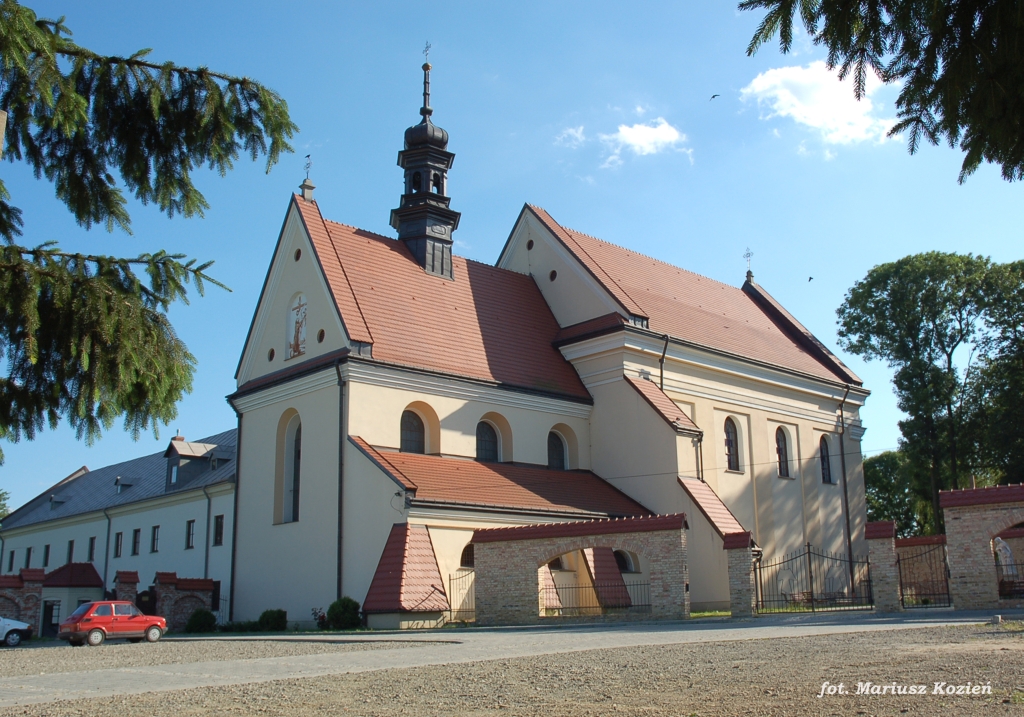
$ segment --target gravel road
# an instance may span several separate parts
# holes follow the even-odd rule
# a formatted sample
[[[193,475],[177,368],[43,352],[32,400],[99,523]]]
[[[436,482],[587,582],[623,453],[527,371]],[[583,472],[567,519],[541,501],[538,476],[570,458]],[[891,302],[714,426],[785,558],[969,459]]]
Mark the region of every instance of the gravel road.
[[[591,715],[642,715],[646,717],[738,715],[1024,715],[1024,624],[1014,623],[1003,626],[966,626],[822,636],[596,650],[525,658],[363,673],[56,703],[0,710],[0,715],[188,716],[213,714],[315,716],[342,714],[367,715],[536,715],[540,717],[583,717]],[[876,695],[817,696],[826,680],[855,692],[857,683],[869,681],[881,685],[926,685],[929,694],[908,696]],[[991,695],[971,696],[931,695],[935,682],[965,684],[991,684]],[[209,650],[195,659],[204,659],[223,647],[193,643],[181,648]],[[31,662],[44,650],[24,650],[17,657]],[[238,649],[274,650],[278,645],[263,643]]]
[[[164,640],[159,642],[133,644],[122,642],[108,643],[98,648],[81,647],[73,648],[64,643],[0,650],[0,676],[7,677],[148,666],[309,655],[337,652],[414,647],[417,642],[407,641],[352,642],[326,642],[267,640],[200,640],[192,641]]]

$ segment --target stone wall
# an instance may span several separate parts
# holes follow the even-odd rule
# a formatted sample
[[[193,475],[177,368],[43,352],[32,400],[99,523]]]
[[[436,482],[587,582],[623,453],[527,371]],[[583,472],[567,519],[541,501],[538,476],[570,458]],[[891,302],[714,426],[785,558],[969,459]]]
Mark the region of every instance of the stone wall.
[[[554,558],[573,551],[598,547],[627,551],[636,554],[649,565],[651,612],[632,612],[616,613],[613,619],[683,619],[689,616],[688,572],[686,558],[686,535],[683,529],[629,532],[571,537],[552,537],[520,540],[514,539],[474,543],[476,620],[478,625],[525,625],[563,618],[541,618],[538,598],[539,592],[538,569]],[[611,616],[597,616],[597,619],[607,619]]]
[[[157,604],[157,614],[164,617],[167,621],[169,631],[183,631],[191,615],[198,609],[212,610],[212,598],[215,582],[211,579],[200,579],[178,578],[175,573],[158,572],[154,580]]]
[[[139,577],[137,571],[117,571],[115,575],[115,592],[118,600],[130,601],[135,605],[138,593],[137,586],[139,581]]]
[[[900,595],[900,582],[895,549],[895,523],[891,521],[879,521],[866,524],[865,533],[868,545],[872,595],[876,612],[898,612],[903,610]]]
[[[42,610],[41,612],[42,584],[46,573],[41,569],[21,569],[18,575],[0,576],[0,615],[6,618],[25,622],[32,626],[34,635],[39,635],[41,631]]]
[[[1005,529],[1024,521],[1024,501],[967,505],[944,505],[948,557],[950,573],[950,594],[955,607],[962,610],[979,609],[993,609],[1001,607],[1024,607],[1024,601],[1000,600],[992,543],[993,537]]]
[[[731,617],[752,617],[756,610],[756,595],[751,532],[744,532],[726,535],[723,541],[723,549],[727,550],[728,562],[729,586]]]

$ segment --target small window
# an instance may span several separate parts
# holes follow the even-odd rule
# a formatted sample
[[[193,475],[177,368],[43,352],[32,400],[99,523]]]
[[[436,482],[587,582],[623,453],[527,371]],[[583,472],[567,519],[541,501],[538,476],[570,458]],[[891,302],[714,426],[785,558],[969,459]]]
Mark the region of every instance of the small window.
[[[221,581],[218,580],[213,582],[213,588],[211,596],[211,611],[216,612],[220,611],[221,595]]]
[[[96,536],[89,537],[87,556],[87,561],[92,563],[95,559]]]
[[[159,544],[160,528],[159,524],[151,527],[151,553],[156,553],[159,549]]]
[[[224,533],[224,515],[217,515],[214,519],[213,546],[219,546],[223,545]]]
[[[727,469],[733,471],[740,471],[738,437],[738,433],[736,425],[732,418],[726,418],[724,424],[726,457]]]
[[[27,569],[31,567],[32,547],[28,547],[26,550],[25,562],[24,567]]]
[[[178,477],[178,466],[179,465],[175,464],[171,467],[170,482],[172,485],[177,483]]]
[[[79,603],[78,607],[76,609],[69,617],[75,618],[79,618],[84,616],[88,612],[90,608],[93,604],[91,601],[86,600]]]
[[[139,554],[140,550],[141,540],[141,529],[138,528],[133,530],[132,534],[131,555],[135,556]]]
[[[486,421],[482,421],[477,424],[476,433],[476,457],[478,461],[495,462],[499,460],[498,440],[497,433],[493,426]]]
[[[99,604],[96,608],[93,615],[103,617],[112,615],[112,610],[110,604]]]
[[[778,468],[779,477],[785,478],[789,478],[789,464],[787,440],[786,433],[782,427],[778,427],[775,433]]]
[[[548,564],[549,569],[553,571],[560,571],[565,570],[564,564],[562,556],[559,556],[550,561]]]
[[[189,520],[186,524],[186,542],[185,549],[193,549],[195,546],[195,520]]]
[[[407,410],[403,412],[401,419],[401,443],[400,448],[401,452],[425,454],[425,427],[423,421],[418,414],[413,411]]]
[[[565,444],[561,436],[557,433],[553,431],[548,434],[548,468],[556,470],[566,470],[566,453]]]
[[[115,535],[114,548],[114,556],[112,557],[119,558],[122,556],[123,546],[123,533],[118,531]]]
[[[624,551],[620,550],[617,550],[613,552],[619,571],[625,573],[635,572],[633,561],[630,555]]]
[[[460,560],[460,567],[465,568],[474,568],[474,545],[471,543],[466,545],[462,552]]]
[[[49,566],[50,554],[50,545],[48,544],[44,546],[43,559],[43,567],[45,568]]]
[[[75,540],[68,540],[67,557],[67,563],[71,563],[74,562],[74,558]]]
[[[422,189],[422,176],[420,172],[415,172],[412,177],[412,186],[413,192],[420,192]]]
[[[432,184],[431,189],[433,193],[443,194],[442,187],[442,182],[441,177],[439,173],[433,173],[432,178]]]
[[[121,604],[119,603],[114,605],[114,616],[132,616],[131,604]]]
[[[833,483],[830,462],[829,447],[827,438],[823,435],[819,443],[819,458],[821,466],[821,472],[822,482],[828,484]]]
[[[15,551],[11,550],[9,553],[8,567],[7,569],[8,573],[13,571],[13,567],[15,556]]]

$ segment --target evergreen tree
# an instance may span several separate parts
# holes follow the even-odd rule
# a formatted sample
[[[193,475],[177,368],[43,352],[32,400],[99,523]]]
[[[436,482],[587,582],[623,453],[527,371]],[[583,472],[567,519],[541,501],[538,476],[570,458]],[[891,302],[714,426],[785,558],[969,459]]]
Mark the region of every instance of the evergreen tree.
[[[920,518],[919,499],[914,493],[911,476],[904,453],[895,451],[887,451],[877,455],[865,458],[863,463],[867,506],[867,520],[872,521],[892,521],[896,523],[898,537],[906,537],[919,534],[922,525]]]
[[[297,129],[281,96],[251,79],[150,61],[146,49],[125,57],[100,55],[75,44],[62,20],[45,20],[13,0],[0,3],[0,108],[6,112],[3,157],[28,163],[38,178],[45,177],[82,227],[102,226],[131,233],[126,192],[144,204],[153,203],[169,216],[201,217],[208,203],[192,182],[192,171],[205,165],[224,175],[240,155],[266,158],[267,172],[290,147],[288,140]],[[221,286],[206,273],[211,264],[164,251],[130,258],[62,252],[54,241],[21,245],[23,222],[6,186],[0,181],[0,339],[7,375],[0,377],[0,438],[16,441],[65,419],[89,442],[120,418],[133,436],[175,418],[177,401],[191,389],[195,360],[169,323],[166,310],[176,301],[186,302],[190,284],[202,295],[206,282]]]
[[[853,74],[855,95],[860,100],[865,94],[867,72],[873,71],[885,82],[900,85],[897,107],[899,119],[889,135],[907,133],[909,152],[915,153],[923,139],[935,145],[942,141],[965,152],[959,179],[961,183],[985,161],[999,164],[1007,181],[1024,179],[1024,28],[1024,9],[1020,0],[742,0],[739,9],[768,11],[746,50],[751,55],[778,33],[782,52],[788,53],[792,46],[796,13],[814,42],[828,49],[827,62],[830,69],[838,67],[841,79]]]

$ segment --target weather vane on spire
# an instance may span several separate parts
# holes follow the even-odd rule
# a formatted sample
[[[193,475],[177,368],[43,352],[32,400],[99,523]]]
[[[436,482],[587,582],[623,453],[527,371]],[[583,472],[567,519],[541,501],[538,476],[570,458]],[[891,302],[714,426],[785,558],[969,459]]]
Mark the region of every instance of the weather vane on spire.
[[[753,276],[751,268],[751,259],[754,254],[748,246],[745,252],[742,256],[746,259],[747,265],[747,279],[748,281],[752,280]]]
[[[306,174],[306,178],[308,181],[312,163],[311,154],[306,154],[305,159],[304,167]]]
[[[430,42],[427,41],[424,48],[423,53],[425,57],[425,61],[429,63],[429,53],[432,47]]]

